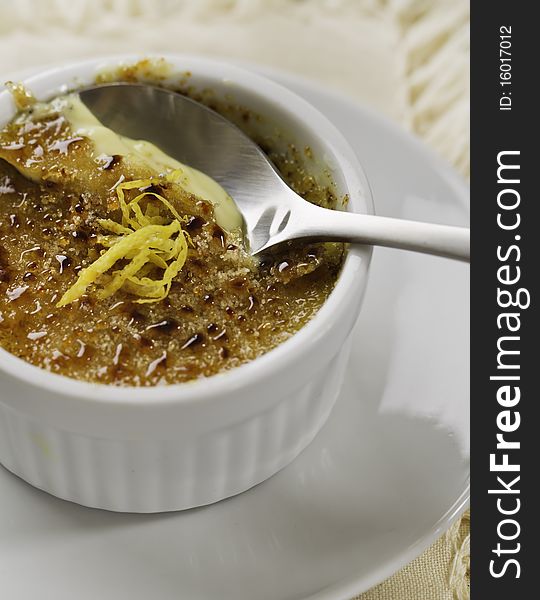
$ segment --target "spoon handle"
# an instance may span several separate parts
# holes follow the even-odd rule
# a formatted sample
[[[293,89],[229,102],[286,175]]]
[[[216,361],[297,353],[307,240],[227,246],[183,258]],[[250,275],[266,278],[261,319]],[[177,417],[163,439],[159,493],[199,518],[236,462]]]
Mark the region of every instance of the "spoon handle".
[[[371,215],[353,214],[339,211],[317,208],[317,218],[304,219],[302,227],[302,233],[297,237],[309,237],[329,239],[369,244],[420,252],[470,262],[470,230],[467,228],[435,224]],[[315,217],[315,213],[310,216]]]

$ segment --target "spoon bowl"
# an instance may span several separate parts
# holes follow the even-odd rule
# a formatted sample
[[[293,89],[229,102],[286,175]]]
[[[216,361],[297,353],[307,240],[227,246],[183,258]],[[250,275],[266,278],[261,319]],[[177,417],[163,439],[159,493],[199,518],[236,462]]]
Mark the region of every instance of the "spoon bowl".
[[[230,121],[204,105],[176,92],[145,84],[114,83],[86,88],[80,92],[81,100],[100,122],[116,132],[127,137],[149,141],[174,158],[205,173],[219,183],[234,200],[244,219],[244,232],[252,254],[257,254],[277,244],[293,239],[330,240],[387,246],[432,254],[469,261],[469,229],[374,216],[348,213],[318,207],[306,201],[288,186],[259,146]]]

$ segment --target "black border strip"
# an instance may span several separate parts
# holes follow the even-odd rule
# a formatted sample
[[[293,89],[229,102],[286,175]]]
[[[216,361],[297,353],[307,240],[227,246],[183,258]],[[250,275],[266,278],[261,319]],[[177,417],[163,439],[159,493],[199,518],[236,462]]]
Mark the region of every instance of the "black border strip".
[[[537,596],[533,579],[540,571],[535,559],[539,553],[536,547],[540,504],[536,477],[539,471],[536,461],[537,450],[531,439],[540,435],[536,414],[539,401],[534,371],[540,371],[535,343],[539,330],[535,315],[539,270],[535,260],[540,254],[540,231],[535,217],[540,191],[533,188],[540,166],[532,140],[540,134],[536,96],[540,31],[532,14],[537,5],[531,2],[492,0],[488,2],[479,0],[472,5],[471,28],[471,131],[472,315],[472,537],[472,599],[519,600]]]

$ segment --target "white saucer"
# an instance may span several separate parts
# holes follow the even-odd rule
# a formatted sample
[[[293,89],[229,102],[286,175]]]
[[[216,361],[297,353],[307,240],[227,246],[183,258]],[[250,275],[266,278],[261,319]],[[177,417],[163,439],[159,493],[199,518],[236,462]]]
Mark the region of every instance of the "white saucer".
[[[464,509],[468,500],[468,368],[468,267],[456,262],[377,248],[365,305],[354,335],[353,355],[344,390],[326,427],[304,453],[289,467],[255,489],[219,504],[182,513],[150,516],[120,515],[82,508],[56,499],[34,489],[0,467],[0,578],[3,597],[13,600],[43,599],[185,600],[345,600],[385,579],[420,553],[439,536]],[[324,112],[341,129],[357,151],[372,185],[378,213],[457,224],[467,223],[468,198],[465,185],[414,140],[382,118],[310,84],[276,73],[272,74]]]

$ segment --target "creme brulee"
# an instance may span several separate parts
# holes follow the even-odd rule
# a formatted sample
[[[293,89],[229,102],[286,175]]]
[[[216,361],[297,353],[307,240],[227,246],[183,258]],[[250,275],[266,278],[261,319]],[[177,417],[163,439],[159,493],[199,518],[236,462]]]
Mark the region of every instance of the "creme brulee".
[[[259,260],[250,256],[243,244],[240,215],[228,194],[211,178],[176,161],[148,142],[120,137],[96,121],[74,93],[45,104],[35,103],[26,95],[23,109],[0,133],[0,345],[9,352],[41,368],[81,380],[116,385],[142,386],[178,383],[224,371],[256,358],[286,340],[312,318],[334,287],[343,259],[343,244],[289,243]],[[273,154],[272,158],[286,180],[310,200],[328,206],[336,203],[332,191],[315,183],[294,156]]]

